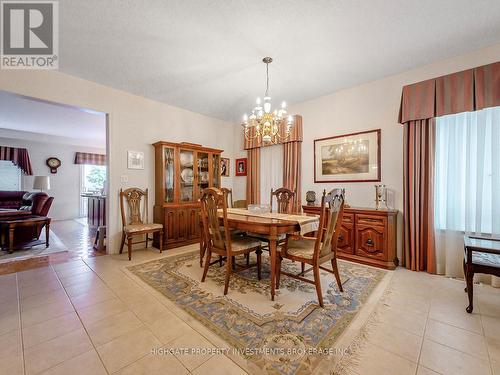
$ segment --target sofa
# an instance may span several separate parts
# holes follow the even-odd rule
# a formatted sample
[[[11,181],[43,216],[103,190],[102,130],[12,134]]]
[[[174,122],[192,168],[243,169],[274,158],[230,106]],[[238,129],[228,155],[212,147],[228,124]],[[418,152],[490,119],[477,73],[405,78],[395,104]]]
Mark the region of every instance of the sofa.
[[[23,196],[28,192],[24,191],[0,191],[0,208],[3,209],[18,209],[22,206]]]
[[[39,192],[13,191],[0,191],[0,209],[14,209],[27,211],[31,211],[32,215],[41,216],[47,216],[53,201],[53,197],[49,197],[47,193]]]

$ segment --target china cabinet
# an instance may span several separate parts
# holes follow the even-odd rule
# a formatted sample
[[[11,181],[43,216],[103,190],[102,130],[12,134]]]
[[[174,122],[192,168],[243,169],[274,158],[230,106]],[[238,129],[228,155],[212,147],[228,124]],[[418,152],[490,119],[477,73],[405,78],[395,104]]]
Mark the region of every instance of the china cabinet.
[[[200,232],[199,223],[200,198],[202,190],[209,187],[219,188],[221,179],[220,168],[220,156],[223,150],[207,148],[197,144],[187,143],[174,143],[161,141],[153,144],[155,151],[155,191],[154,222],[163,224],[165,229],[164,240],[164,248],[179,247],[199,241]],[[158,244],[159,238],[155,237],[154,244]]]

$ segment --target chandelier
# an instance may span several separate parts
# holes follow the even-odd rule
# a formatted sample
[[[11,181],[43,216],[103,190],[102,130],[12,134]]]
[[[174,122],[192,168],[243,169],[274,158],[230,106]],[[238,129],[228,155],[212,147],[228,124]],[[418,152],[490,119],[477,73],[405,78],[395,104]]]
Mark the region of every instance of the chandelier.
[[[265,143],[277,143],[287,139],[290,135],[293,122],[293,116],[287,114],[286,107],[286,102],[283,101],[280,109],[271,110],[271,98],[269,95],[269,64],[274,60],[270,57],[266,57],[262,60],[266,65],[266,89],[264,98],[262,103],[260,97],[256,99],[256,104],[249,117],[246,113],[243,118],[242,126],[244,130],[244,135],[247,140],[252,140],[256,138],[260,139]]]

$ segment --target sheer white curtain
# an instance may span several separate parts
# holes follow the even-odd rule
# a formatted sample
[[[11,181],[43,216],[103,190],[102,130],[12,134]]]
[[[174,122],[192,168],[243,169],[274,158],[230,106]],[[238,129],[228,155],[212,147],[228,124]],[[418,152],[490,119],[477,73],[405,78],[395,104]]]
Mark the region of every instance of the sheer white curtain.
[[[283,186],[283,145],[280,144],[261,148],[260,165],[260,175],[261,204],[270,204],[270,193],[271,189],[276,189]],[[274,206],[276,205],[276,202],[272,202]],[[273,211],[277,208],[273,206]]]
[[[500,106],[478,111],[440,117],[436,119],[435,192],[436,265],[438,273],[454,277],[463,277],[463,233],[473,233],[498,237],[500,233]],[[483,281],[489,282],[490,278],[482,277]],[[499,284],[496,279],[493,284]]]

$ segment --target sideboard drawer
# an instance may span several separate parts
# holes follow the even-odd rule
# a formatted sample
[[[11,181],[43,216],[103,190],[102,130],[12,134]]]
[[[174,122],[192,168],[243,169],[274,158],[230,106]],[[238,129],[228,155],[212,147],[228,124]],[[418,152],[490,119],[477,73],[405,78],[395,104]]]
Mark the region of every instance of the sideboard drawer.
[[[387,218],[382,216],[371,215],[361,214],[357,214],[356,217],[357,225],[378,226],[385,226],[387,222]]]
[[[348,214],[344,213],[343,216],[343,223],[350,223],[354,224],[354,214]]]

